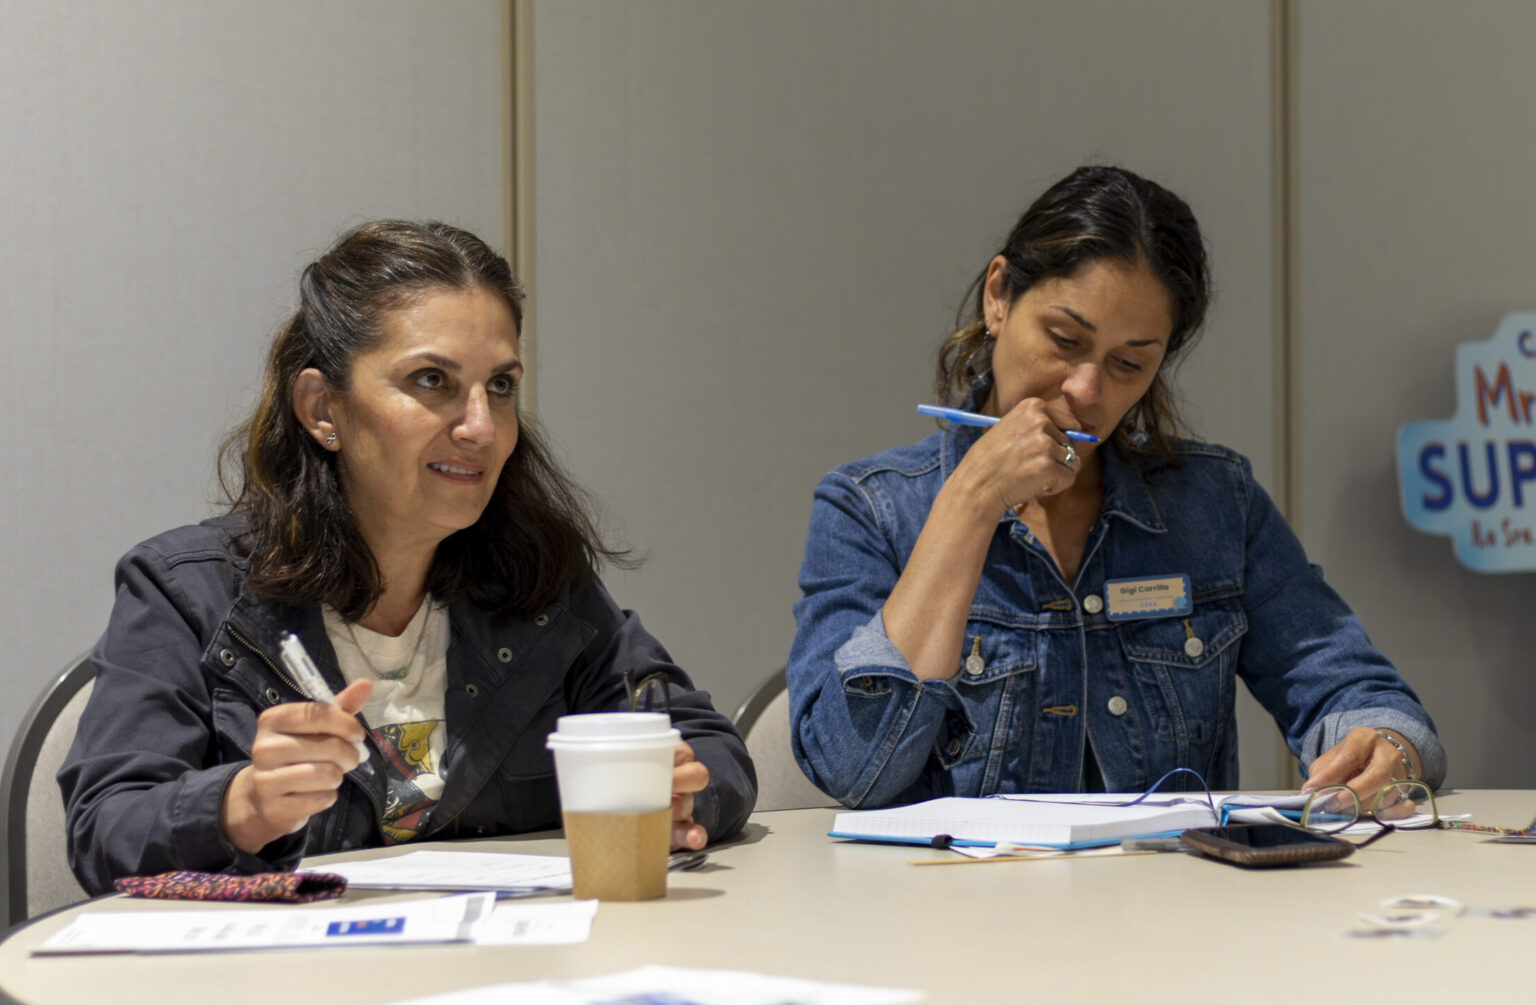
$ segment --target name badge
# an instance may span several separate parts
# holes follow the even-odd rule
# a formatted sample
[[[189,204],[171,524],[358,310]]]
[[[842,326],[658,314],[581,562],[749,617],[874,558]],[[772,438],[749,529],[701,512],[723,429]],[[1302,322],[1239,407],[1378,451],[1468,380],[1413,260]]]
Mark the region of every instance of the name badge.
[[[1192,612],[1191,583],[1186,573],[1146,578],[1109,580],[1105,582],[1105,615],[1111,621],[1182,616]]]

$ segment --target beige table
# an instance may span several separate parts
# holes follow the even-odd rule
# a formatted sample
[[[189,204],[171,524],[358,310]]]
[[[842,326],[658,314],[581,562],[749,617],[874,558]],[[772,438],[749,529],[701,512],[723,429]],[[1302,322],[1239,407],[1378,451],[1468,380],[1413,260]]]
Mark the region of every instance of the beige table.
[[[112,898],[73,908],[19,928],[0,944],[0,992],[28,1005],[95,1002],[281,1005],[290,998],[327,1005],[379,1003],[480,984],[607,973],[651,962],[687,966],[735,968],[829,980],[924,989],[930,1002],[1186,1002],[1208,996],[1294,1005],[1321,992],[1342,1002],[1352,995],[1391,1002],[1491,1000],[1530,993],[1536,921],[1453,918],[1436,940],[1359,940],[1346,937],[1360,913],[1395,895],[1437,893],[1482,907],[1536,906],[1536,848],[1490,843],[1485,835],[1454,831],[1398,832],[1345,861],[1300,869],[1247,871],[1182,854],[917,867],[909,859],[947,856],[937,851],[839,842],[826,837],[832,810],[757,813],[743,839],[715,850],[706,871],[674,875],[665,901],[601,905],[585,945],[529,948],[415,947],[147,957],[35,958],[27,953],[81,911],[183,909],[183,905]],[[1476,821],[1524,826],[1536,812],[1536,791],[1467,791],[1444,796],[1443,812],[1472,812]],[[459,845],[561,854],[562,841],[545,836]]]

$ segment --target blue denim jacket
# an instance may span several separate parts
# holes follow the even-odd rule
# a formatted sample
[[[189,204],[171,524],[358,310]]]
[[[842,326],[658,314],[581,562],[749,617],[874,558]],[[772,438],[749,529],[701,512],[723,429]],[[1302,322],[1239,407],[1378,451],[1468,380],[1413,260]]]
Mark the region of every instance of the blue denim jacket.
[[[1105,496],[1074,583],[1067,584],[1046,551],[1011,511],[1000,519],[970,611],[959,667],[973,650],[980,658],[948,680],[918,681],[884,631],[881,608],[903,570],[938,491],[980,432],[957,427],[836,469],[816,489],[796,607],[797,632],[788,663],[794,754],[811,781],[848,806],[880,806],[948,795],[1077,791],[1083,781],[1085,735],[1110,791],[1144,790],[1172,767],[1194,768],[1216,789],[1239,785],[1234,689],[1239,676],[1274,717],[1303,768],[1356,725],[1392,727],[1414,743],[1431,786],[1443,781],[1446,760],[1430,718],[1392,665],[1372,647],[1358,620],[1322,578],[1241,455],[1217,446],[1184,441],[1179,465],[1122,456],[1111,443],[1102,448]],[[1188,616],[1110,622],[1102,605],[1106,580],[1181,574],[1190,578],[1194,609]]]

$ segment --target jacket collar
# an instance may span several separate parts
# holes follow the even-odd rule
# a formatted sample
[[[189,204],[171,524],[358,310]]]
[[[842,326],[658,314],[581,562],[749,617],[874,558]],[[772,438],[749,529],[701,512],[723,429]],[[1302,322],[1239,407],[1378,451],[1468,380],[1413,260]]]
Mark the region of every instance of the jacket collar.
[[[288,631],[296,634],[331,688],[337,692],[347,684],[342,676],[319,609],[298,607],[260,598],[242,589],[226,619],[231,630],[256,649],[286,676],[287,670],[282,667],[279,644],[282,635]]]
[[[1101,516],[1120,518],[1151,533],[1165,533],[1167,529],[1156,504],[1152,488],[1146,476],[1148,467],[1158,465],[1158,461],[1124,457],[1112,438],[1109,443],[1100,446],[1100,455],[1104,470],[1104,497],[1101,507]]]

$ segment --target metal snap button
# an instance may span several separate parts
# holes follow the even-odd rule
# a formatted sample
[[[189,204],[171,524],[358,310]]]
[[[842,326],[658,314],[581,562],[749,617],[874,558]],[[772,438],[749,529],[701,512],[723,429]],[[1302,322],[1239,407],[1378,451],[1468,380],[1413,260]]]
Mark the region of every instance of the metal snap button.
[[[548,614],[541,613],[533,619],[535,624],[536,625],[542,627],[548,624],[549,620]]]
[[[513,655],[511,650],[507,647],[503,647],[498,650],[497,656],[499,660],[504,663],[507,663],[511,661]]]
[[[1102,610],[1104,605],[1101,597],[1095,594],[1091,594],[1082,599],[1082,606],[1085,611],[1090,614],[1097,614]]]
[[[476,698],[480,692],[476,684],[471,683],[465,685],[464,689],[467,695],[472,698]]]
[[[946,749],[949,756],[953,757],[958,756],[963,749],[963,742],[957,738],[950,741]]]
[[[966,673],[971,676],[978,676],[984,673],[986,667],[984,658],[980,655],[980,640],[979,635],[973,638],[973,644],[970,652],[963,662],[963,666]]]
[[[219,654],[219,658],[224,665],[228,667],[233,666],[236,662],[236,656],[231,650],[226,648],[221,650]]]
[[[1128,709],[1128,703],[1124,697],[1116,695],[1111,697],[1107,703],[1107,708],[1112,715],[1119,716],[1125,714]]]
[[[268,687],[265,692],[265,697],[269,704],[274,705],[279,703],[281,697],[278,691],[274,688]]]
[[[1205,647],[1203,641],[1196,637],[1191,637],[1186,639],[1184,646],[1184,650],[1189,657],[1194,658],[1198,658],[1203,654]]]

